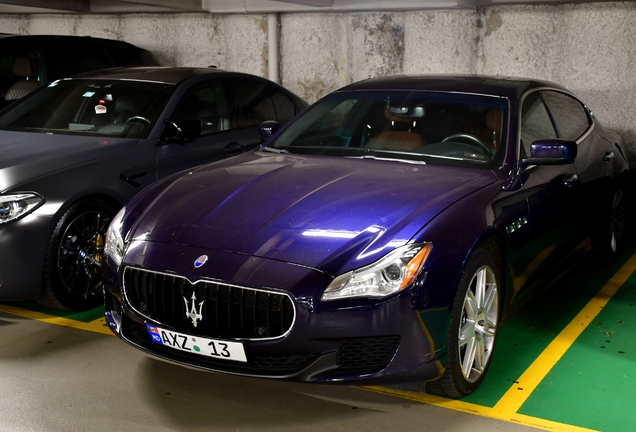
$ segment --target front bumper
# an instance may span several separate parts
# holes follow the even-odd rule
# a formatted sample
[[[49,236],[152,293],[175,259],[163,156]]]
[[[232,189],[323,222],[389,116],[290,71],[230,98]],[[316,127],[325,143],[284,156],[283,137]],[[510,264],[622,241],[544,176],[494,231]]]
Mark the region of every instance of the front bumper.
[[[292,328],[278,337],[262,339],[254,338],[237,338],[244,346],[248,362],[228,361],[176,350],[152,342],[145,324],[159,325],[173,330],[160,320],[150,319],[132,308],[120,287],[121,275],[108,265],[104,267],[106,316],[111,329],[121,338],[132,345],[155,356],[174,362],[208,370],[248,376],[288,379],[311,382],[328,382],[378,384],[409,381],[423,381],[435,379],[444,371],[439,359],[444,355],[447,321],[429,330],[414,300],[423,298],[420,292],[406,291],[386,301],[357,300],[321,302],[319,296],[333,278],[315,270],[275,261],[222,252],[207,252],[210,263],[224,263],[220,266],[208,265],[205,273],[184,275],[176,269],[192,268],[192,257],[198,257],[205,252],[199,249],[181,246],[146,243],[133,248],[144,251],[123,264],[170,274],[180,274],[194,282],[198,280],[231,281],[235,285],[282,293],[290,296],[294,305],[295,317]],[[178,296],[175,305],[180,308],[185,302]]]
[[[51,217],[43,216],[29,215],[21,219],[0,226],[0,301],[9,301],[33,299],[40,295],[42,282],[42,274],[45,250],[50,234]]]

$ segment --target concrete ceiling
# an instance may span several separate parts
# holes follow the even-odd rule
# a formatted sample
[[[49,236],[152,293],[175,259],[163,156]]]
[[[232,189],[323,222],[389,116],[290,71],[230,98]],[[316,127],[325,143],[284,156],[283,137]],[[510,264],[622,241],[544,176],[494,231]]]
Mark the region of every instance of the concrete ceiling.
[[[483,6],[491,6],[507,4],[553,4],[594,2],[602,0],[443,0],[0,0],[0,14],[51,13],[132,13],[175,12],[244,13],[303,12],[320,12],[379,11],[418,10],[427,9],[468,9]]]

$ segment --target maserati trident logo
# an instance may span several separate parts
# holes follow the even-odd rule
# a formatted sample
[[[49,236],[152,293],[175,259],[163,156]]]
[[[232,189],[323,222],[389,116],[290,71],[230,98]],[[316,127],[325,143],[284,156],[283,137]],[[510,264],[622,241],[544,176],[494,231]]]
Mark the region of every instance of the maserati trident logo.
[[[206,255],[202,255],[196,259],[194,263],[194,267],[196,268],[200,268],[201,267],[207,262],[208,258],[208,256]]]
[[[183,297],[185,303],[186,309],[186,318],[191,319],[194,327],[197,327],[198,321],[203,318],[202,313],[203,302],[206,300],[200,301],[198,313],[196,307],[196,296],[194,290],[191,299],[192,303],[190,309],[188,309],[190,306],[186,297]]]

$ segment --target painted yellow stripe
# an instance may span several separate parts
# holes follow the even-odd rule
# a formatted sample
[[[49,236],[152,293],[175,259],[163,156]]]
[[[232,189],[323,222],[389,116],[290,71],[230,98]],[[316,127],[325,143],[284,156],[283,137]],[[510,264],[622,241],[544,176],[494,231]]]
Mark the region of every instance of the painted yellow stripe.
[[[84,330],[109,335],[114,335],[106,325],[105,318],[102,317],[90,322],[83,322],[61,317],[58,317],[42,313],[19,308],[3,304],[0,304],[0,312],[2,312],[27,318],[51,324]]]
[[[364,389],[413,401],[426,404],[445,408],[466,413],[536,428],[548,431],[571,432],[595,432],[594,430],[542,419],[516,413],[503,413],[492,408],[451,399],[429,394],[404,391],[379,387],[361,387]]]
[[[634,254],[605,285],[598,293],[556,337],[535,360],[512,387],[502,397],[493,408],[503,416],[507,416],[518,411],[535,389],[575,341],[586,328],[595,318],[618,290],[636,270],[636,254]]]

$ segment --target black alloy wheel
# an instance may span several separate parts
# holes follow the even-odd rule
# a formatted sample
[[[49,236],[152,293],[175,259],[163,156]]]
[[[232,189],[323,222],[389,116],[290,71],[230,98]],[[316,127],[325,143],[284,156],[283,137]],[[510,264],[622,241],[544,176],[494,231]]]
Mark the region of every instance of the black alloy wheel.
[[[54,308],[78,311],[92,309],[103,302],[102,262],[107,229],[117,210],[110,205],[98,199],[89,198],[77,202],[67,209],[59,219],[49,241],[45,255],[42,296],[36,300],[43,305]]]

